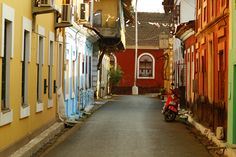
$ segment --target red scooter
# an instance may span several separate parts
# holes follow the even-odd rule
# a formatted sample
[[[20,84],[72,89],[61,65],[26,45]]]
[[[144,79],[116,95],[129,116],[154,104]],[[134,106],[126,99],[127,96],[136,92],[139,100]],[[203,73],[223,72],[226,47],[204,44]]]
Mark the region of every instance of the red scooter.
[[[180,106],[180,99],[177,93],[178,92],[172,89],[171,90],[171,94],[168,95],[166,103],[164,104],[162,112],[164,116],[165,121],[170,122],[174,121],[177,115],[178,115],[178,111]]]

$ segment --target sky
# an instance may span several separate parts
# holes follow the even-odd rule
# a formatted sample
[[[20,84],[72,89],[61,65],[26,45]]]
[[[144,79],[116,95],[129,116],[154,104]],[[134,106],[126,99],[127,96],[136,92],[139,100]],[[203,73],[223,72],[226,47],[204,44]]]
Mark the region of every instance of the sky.
[[[137,6],[138,12],[162,12],[162,13],[164,12],[163,8],[162,3],[163,0],[138,0],[138,2]],[[133,0],[133,5],[135,4],[135,0]]]

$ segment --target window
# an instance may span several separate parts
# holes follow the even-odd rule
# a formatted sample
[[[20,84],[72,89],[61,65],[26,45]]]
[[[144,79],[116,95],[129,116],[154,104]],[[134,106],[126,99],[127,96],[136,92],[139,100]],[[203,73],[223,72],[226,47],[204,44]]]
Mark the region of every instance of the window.
[[[70,59],[66,58],[65,63],[65,99],[68,99],[69,97],[69,60]],[[70,50],[68,49],[66,49],[66,54],[69,54]]]
[[[154,78],[154,59],[150,54],[144,53],[146,54],[141,55],[138,60],[139,69],[138,73],[138,77],[153,78]]]
[[[59,44],[58,53],[58,90],[61,86],[62,88],[62,69],[63,71],[62,66],[63,63],[62,58],[62,50],[63,46],[60,42]]]
[[[54,57],[54,34],[53,32],[49,32],[49,44],[48,59],[48,108],[54,107],[53,106],[53,73]]]
[[[10,61],[11,55],[13,48],[12,49],[13,40],[12,36],[13,30],[13,22],[7,19],[4,19],[3,26],[3,48],[2,65],[2,74],[1,78],[2,83],[1,96],[1,106],[2,110],[9,110],[10,106],[9,101],[9,96],[10,76]]]
[[[21,93],[22,100],[21,102],[23,106],[28,106],[28,65],[29,55],[30,47],[29,49],[30,41],[30,32],[26,30],[24,30],[23,39],[23,52],[22,56],[23,54],[22,63],[22,77],[21,82],[22,80]]]
[[[210,19],[214,19],[213,18],[215,15],[215,7],[216,5],[215,0],[210,0],[210,12],[209,10],[210,14]]]
[[[217,90],[221,92],[218,92],[219,96],[218,94],[219,100],[224,100],[225,83],[225,79],[224,64],[224,51],[222,50],[220,50],[218,56],[219,54],[218,67],[219,67],[218,70],[218,87],[219,89]]]
[[[86,83],[85,86],[87,89],[88,87],[88,56],[86,56],[86,58],[85,63],[86,61],[85,66],[85,82],[86,80],[85,84]]]
[[[74,97],[75,91],[75,80],[76,76],[75,71],[76,73],[75,68],[76,64],[76,60],[73,60],[72,65],[72,92],[73,96],[71,97]],[[75,51],[72,52],[75,53]]]
[[[23,17],[22,22],[22,43],[21,62],[21,96],[20,115],[20,119],[28,117],[30,114],[30,109],[28,100],[29,82],[28,84],[29,76],[29,65],[31,58],[30,59],[31,49],[31,41],[32,25],[32,21],[29,19],[25,17]]]
[[[91,86],[92,82],[92,65],[91,56],[89,56],[89,88],[91,88],[92,84]]]
[[[208,18],[207,20],[208,16],[207,11],[207,1],[205,0],[203,1],[202,12],[203,10],[202,14],[203,18],[202,16],[203,20],[202,18],[203,22],[202,20],[202,26],[205,26],[207,22]]]
[[[86,74],[88,74],[88,56],[86,56],[86,64],[85,71],[86,69]]]
[[[93,21],[93,25],[96,27],[101,27],[102,25],[102,11],[101,10],[97,10],[94,14]]]
[[[0,30],[1,28],[1,36],[2,34],[1,42],[1,46],[0,61],[1,59],[0,67],[1,71],[0,75],[1,91],[0,97],[1,101],[1,110],[4,112],[0,112],[0,126],[2,126],[11,123],[13,120],[13,112],[10,108],[10,59],[13,58],[14,42],[14,26],[15,10],[9,6],[3,3],[1,5],[1,21],[2,19]]]
[[[42,85],[46,83],[46,78],[43,83],[43,75],[42,73],[44,61],[44,40],[45,32],[45,28],[38,26],[38,44],[37,61],[36,65],[37,67],[37,97],[36,112],[40,112],[43,111],[43,105],[44,107],[43,100],[43,96],[42,98],[43,92],[43,87]],[[46,92],[45,90],[44,92]]]
[[[44,52],[43,48],[44,44],[44,40],[42,36],[39,36],[38,46],[39,50],[38,56],[39,58],[38,57],[37,72],[37,101],[38,103],[42,103],[42,85],[43,83],[42,80],[43,82],[42,77],[42,73],[43,57],[43,52]]]
[[[204,7],[204,12],[203,17],[204,15],[204,22],[206,22],[207,16],[207,9],[208,8]]]
[[[48,98],[51,99],[52,99],[52,95],[53,91],[52,92],[53,77],[53,53],[54,49],[53,46],[53,42],[54,41],[50,40],[49,45],[49,57],[48,72]]]
[[[84,74],[84,69],[85,67],[84,62],[84,58],[82,54],[82,74]]]
[[[21,106],[22,106],[21,110],[25,110],[21,112],[21,118],[25,118],[25,117],[29,116],[29,109],[27,109],[28,105],[28,65],[31,59],[30,60],[31,48],[31,35],[32,25],[32,21],[25,17],[23,17],[22,23],[23,27],[22,34],[22,55],[21,62],[22,66],[21,87]]]

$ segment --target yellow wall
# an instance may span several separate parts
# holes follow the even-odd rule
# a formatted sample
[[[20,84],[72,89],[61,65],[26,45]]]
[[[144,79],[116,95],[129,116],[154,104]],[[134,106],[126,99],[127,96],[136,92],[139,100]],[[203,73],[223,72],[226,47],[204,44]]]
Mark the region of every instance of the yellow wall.
[[[102,0],[95,2],[94,3],[94,13],[98,10],[102,10],[102,26],[104,27],[106,26],[111,27],[115,27],[117,16],[118,18],[118,1],[116,0]],[[106,22],[106,21],[109,16],[110,16],[110,17],[107,23]]]
[[[9,124],[0,127],[0,152],[6,148],[14,144],[18,141],[25,138],[30,136],[35,131],[55,120],[56,116],[56,94],[53,93],[53,107],[48,109],[48,93],[43,95],[44,110],[40,113],[36,113],[37,86],[37,71],[36,67],[37,49],[37,32],[32,32],[31,58],[31,62],[29,64],[29,94],[30,116],[20,120],[21,93],[21,59],[22,37],[22,17],[24,16],[32,20],[31,5],[31,0],[23,0],[19,1],[13,0],[0,0],[0,6],[3,3],[15,9],[14,40],[14,56],[11,60],[10,65],[10,107],[13,111],[13,122]],[[37,14],[35,31],[37,31],[37,26],[38,24],[45,28],[45,35],[44,42],[45,44],[43,72],[43,79],[48,79],[48,58],[49,36],[49,31],[54,32],[54,17],[52,13],[48,14],[38,15]],[[58,42],[54,42],[54,55],[53,76],[53,80],[57,79]],[[2,17],[1,12],[0,15],[0,26],[2,22]],[[2,30],[0,30],[0,38],[2,33]],[[0,66],[0,75],[2,70]],[[1,37],[0,40],[0,48],[1,46]],[[0,65],[2,60],[0,57]],[[0,7],[0,12],[3,11]]]

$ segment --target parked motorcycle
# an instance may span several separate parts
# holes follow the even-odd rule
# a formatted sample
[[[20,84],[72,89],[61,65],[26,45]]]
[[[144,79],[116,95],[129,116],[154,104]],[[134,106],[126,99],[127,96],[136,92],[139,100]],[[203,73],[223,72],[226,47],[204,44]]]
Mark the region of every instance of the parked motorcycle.
[[[180,97],[178,95],[177,91],[174,91],[176,90],[171,89],[171,94],[168,95],[166,103],[164,104],[162,112],[164,116],[165,121],[170,122],[174,121],[176,117],[178,114],[179,109],[180,105]]]

